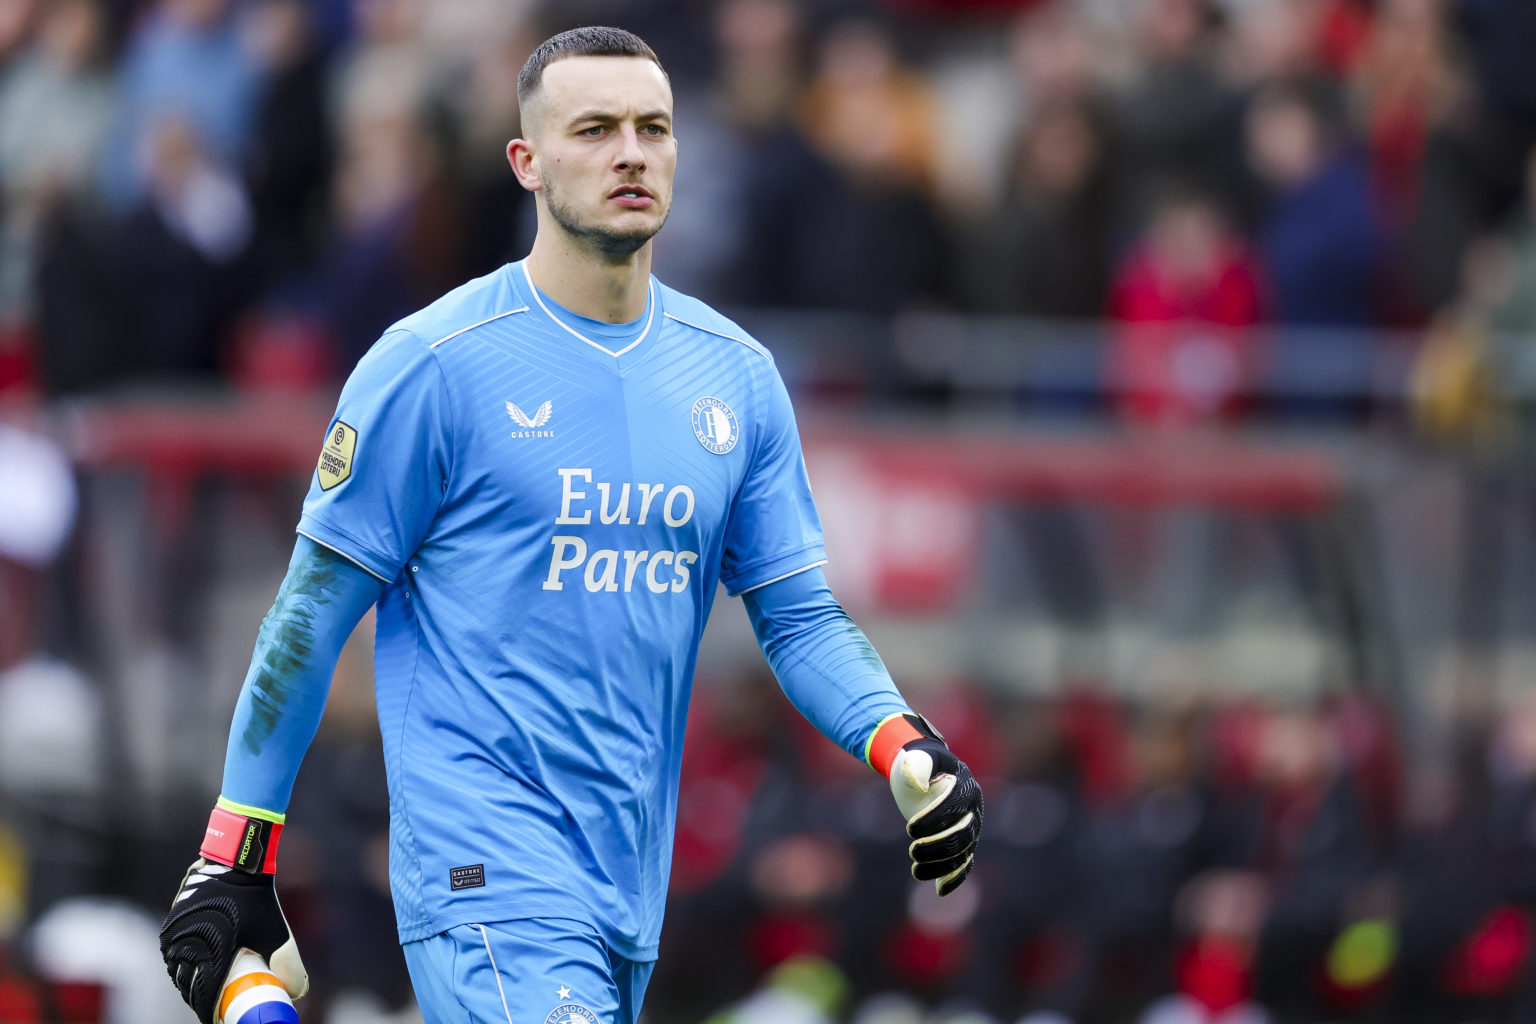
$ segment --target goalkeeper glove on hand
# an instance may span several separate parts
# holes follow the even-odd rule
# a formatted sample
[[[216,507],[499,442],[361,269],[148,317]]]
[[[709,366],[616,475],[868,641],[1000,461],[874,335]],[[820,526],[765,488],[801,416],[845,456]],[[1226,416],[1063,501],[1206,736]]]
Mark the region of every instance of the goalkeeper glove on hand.
[[[190,866],[160,931],[161,954],[178,991],[203,1024],[214,1024],[223,985],[234,959],[243,948],[261,955],[291,997],[297,999],[308,991],[308,977],[276,895],[273,875],[281,824],[247,816],[218,807],[213,811],[201,850],[202,856]]]
[[[958,888],[971,871],[983,820],[982,790],[967,766],[952,753],[941,735],[920,715],[909,713],[891,717],[878,726],[869,743],[869,764],[888,777],[898,808],[906,819],[913,876],[920,881],[934,880],[937,894],[944,897]]]

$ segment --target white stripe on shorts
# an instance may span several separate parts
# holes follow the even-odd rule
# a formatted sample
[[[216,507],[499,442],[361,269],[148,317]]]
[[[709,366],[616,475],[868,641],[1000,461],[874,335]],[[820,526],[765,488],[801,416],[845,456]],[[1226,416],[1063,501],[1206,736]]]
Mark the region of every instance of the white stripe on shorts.
[[[477,924],[472,926],[480,931],[484,945],[492,966],[503,1008],[508,1024],[513,1024],[509,1009],[508,1009],[504,990],[497,966],[491,949],[486,931],[483,925]]]

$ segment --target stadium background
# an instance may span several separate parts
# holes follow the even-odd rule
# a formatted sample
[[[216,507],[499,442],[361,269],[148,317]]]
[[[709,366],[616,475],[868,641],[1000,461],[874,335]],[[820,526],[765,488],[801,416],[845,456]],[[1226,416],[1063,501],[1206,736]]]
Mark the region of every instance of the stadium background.
[[[258,622],[274,594],[338,381],[384,325],[450,286],[526,251],[532,212],[500,155],[516,128],[515,73],[534,42],[573,23],[619,23],[649,39],[673,75],[682,150],[675,213],[656,246],[660,276],[725,308],[773,349],[796,398],[830,542],[832,582],[917,706],[939,721],[987,787],[988,826],[974,880],[943,903],[905,879],[898,823],[881,783],[808,731],[777,693],[733,601],[716,610],[700,665],[663,958],[647,1005],[649,1022],[1186,1024],[1536,1021],[1531,952],[1536,906],[1536,500],[1530,406],[1536,383],[1536,7],[1525,0],[566,0],[0,0],[0,1022],[189,1022],[160,969],[153,934],[215,796],[227,723]],[[307,1024],[416,1021],[393,934],[383,866],[385,816],[365,624],[343,657],[326,721],[299,779],[280,882],[316,986],[302,1007]]]

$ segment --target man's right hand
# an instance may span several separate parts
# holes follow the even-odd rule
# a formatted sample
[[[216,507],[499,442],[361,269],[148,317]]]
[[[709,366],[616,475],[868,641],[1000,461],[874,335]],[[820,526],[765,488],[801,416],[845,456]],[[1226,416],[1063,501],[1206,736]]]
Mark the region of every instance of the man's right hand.
[[[190,866],[160,931],[161,953],[174,984],[203,1024],[214,1024],[220,994],[233,960],[242,948],[261,955],[293,999],[307,993],[308,979],[296,944],[277,899],[274,883],[276,841],[282,825],[216,809],[199,859]]]

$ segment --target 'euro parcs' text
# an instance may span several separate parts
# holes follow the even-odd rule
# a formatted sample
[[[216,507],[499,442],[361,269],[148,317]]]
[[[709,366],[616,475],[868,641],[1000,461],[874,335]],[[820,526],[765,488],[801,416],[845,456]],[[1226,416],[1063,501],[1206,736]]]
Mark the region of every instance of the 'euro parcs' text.
[[[690,550],[608,549],[591,550],[582,536],[558,533],[551,538],[553,550],[548,574],[541,588],[558,592],[566,587],[565,573],[571,572],[573,585],[579,580],[588,592],[631,592],[639,585],[656,594],[679,593],[687,589],[691,576],[689,567],[698,561],[698,553]],[[695,494],[689,486],[626,482],[618,486],[617,497],[610,482],[596,482],[597,522],[603,525],[645,525],[650,517],[659,514],[668,527],[682,527],[692,519],[696,503]],[[560,468],[561,486],[560,514],[555,519],[556,526],[593,524],[594,508],[588,505],[588,491],[576,488],[577,482],[592,485],[591,468]],[[638,508],[632,509],[632,496]]]

